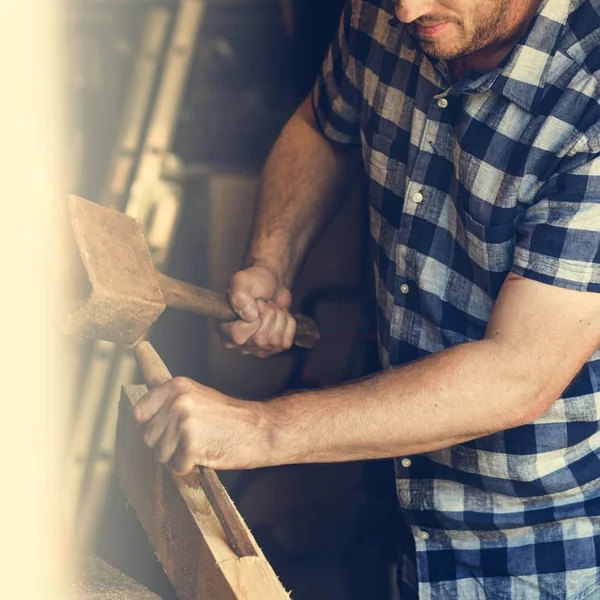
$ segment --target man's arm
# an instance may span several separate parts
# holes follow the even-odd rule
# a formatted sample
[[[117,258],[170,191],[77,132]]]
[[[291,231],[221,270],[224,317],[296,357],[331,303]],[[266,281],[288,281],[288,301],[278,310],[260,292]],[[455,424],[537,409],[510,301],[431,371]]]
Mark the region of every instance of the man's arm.
[[[232,399],[183,378],[149,393],[136,409],[136,418],[147,423],[146,442],[157,449],[159,458],[184,474],[195,464],[205,464],[218,469],[243,468],[306,462],[333,462],[402,456],[436,450],[534,421],[551,406],[600,344],[600,295],[550,286],[511,274],[501,290],[484,340],[457,346],[415,362],[359,382],[327,390],[301,392],[264,403],[251,403]]]
[[[223,328],[226,334],[233,342],[229,347],[240,346],[250,353],[266,356],[287,349],[292,345],[296,325],[289,312],[293,280],[314,239],[333,214],[343,199],[347,197],[360,169],[360,151],[355,148],[332,144],[321,132],[316,122],[310,99],[308,97],[288,122],[270,154],[262,178],[252,237],[245,261],[246,268],[235,274],[230,283],[229,297],[232,307],[242,320]]]
[[[241,319],[233,325],[222,327],[226,345],[259,356],[268,356],[289,348],[292,344],[296,324],[289,312],[291,304],[291,286],[313,240],[346,195],[360,168],[359,96],[354,55],[355,34],[353,24],[355,2],[347,2],[342,13],[337,33],[325,57],[321,70],[311,94],[291,118],[274,147],[265,167],[254,227],[254,233],[246,258],[246,268],[235,274],[230,283],[229,299],[233,309]]]
[[[333,144],[321,133],[315,120],[310,98],[307,98],[287,124],[275,145],[266,164],[262,179],[252,238],[246,258],[247,265],[264,265],[277,275],[284,285],[289,288],[314,238],[334,213],[341,200],[347,197],[356,175],[360,159],[358,149]]]
[[[560,395],[600,344],[600,295],[553,287],[511,274],[504,284],[492,315],[484,340],[456,346],[413,363],[356,383],[322,392],[307,392],[273,401],[272,452],[280,462],[325,462],[392,457],[432,451],[532,422],[541,416]]]

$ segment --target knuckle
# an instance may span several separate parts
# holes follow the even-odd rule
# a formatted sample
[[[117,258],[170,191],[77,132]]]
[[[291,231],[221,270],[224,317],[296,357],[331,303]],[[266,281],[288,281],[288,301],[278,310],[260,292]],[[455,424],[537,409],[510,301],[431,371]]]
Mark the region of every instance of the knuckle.
[[[247,272],[244,270],[240,270],[242,271],[237,271],[232,277],[230,281],[231,286],[234,287],[239,284],[247,282],[249,277]]]
[[[172,410],[177,414],[183,417],[188,417],[192,412],[195,404],[193,399],[190,395],[183,394],[175,399],[172,405]]]
[[[186,392],[188,388],[188,382],[187,378],[181,377],[176,377],[171,380],[171,387],[175,393],[181,394]]]

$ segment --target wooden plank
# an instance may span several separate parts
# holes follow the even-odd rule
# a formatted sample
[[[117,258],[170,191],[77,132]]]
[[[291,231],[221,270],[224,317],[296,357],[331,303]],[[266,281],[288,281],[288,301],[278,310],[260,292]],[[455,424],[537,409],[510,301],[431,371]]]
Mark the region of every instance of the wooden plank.
[[[257,556],[254,546],[246,526],[214,470],[203,465],[196,468],[200,474],[199,483],[226,534],[228,542],[238,557],[251,556]],[[172,379],[172,375],[156,351],[149,342],[145,341],[136,345],[134,349],[134,355],[145,384],[151,389],[159,387]]]
[[[140,429],[131,412],[131,408],[147,391],[146,386],[129,386],[123,389],[119,413],[116,454],[116,469],[124,491],[149,537],[168,577],[182,600],[289,600],[289,596],[282,587],[268,562],[249,531],[249,536],[257,555],[239,558],[227,542],[227,536],[200,485],[200,474],[196,472],[186,477],[178,477],[154,459],[154,453],[143,444]]]
[[[82,561],[70,586],[68,596],[72,600],[161,600],[158,596],[131,578],[111,566],[94,555],[88,555]]]

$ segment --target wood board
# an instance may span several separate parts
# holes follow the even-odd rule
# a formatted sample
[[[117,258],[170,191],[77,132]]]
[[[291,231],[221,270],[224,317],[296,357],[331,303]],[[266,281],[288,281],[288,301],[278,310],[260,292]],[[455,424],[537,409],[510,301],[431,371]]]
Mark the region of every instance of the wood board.
[[[181,600],[289,600],[289,595],[283,588],[270,565],[250,534],[257,556],[239,558],[228,544],[226,536],[199,483],[199,473],[194,473],[180,478],[155,460],[153,452],[144,445],[141,431],[131,412],[131,408],[147,391],[146,386],[128,386],[123,389],[119,411],[116,452],[116,469],[122,488],[133,507],[178,595]]]

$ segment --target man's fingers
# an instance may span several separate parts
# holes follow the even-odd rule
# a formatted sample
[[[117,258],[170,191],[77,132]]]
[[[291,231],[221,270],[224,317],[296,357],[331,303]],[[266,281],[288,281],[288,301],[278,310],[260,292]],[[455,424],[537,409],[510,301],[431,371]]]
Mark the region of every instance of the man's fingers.
[[[286,331],[287,321],[287,315],[285,311],[279,309],[275,311],[276,316],[274,325],[271,333],[270,342],[272,348],[277,349],[282,349],[283,339]]]
[[[141,423],[147,422],[155,416],[169,398],[171,391],[169,383],[168,383],[151,390],[142,397],[133,409],[133,413],[136,420]]]
[[[232,328],[235,322],[224,322],[216,324],[213,330],[217,333],[220,338],[223,345],[228,349],[232,349],[236,347],[236,344],[231,340],[231,336]]]
[[[169,414],[168,407],[164,406],[158,412],[146,425],[144,431],[143,440],[146,445],[151,448],[155,448],[162,436],[169,422]]]
[[[285,331],[283,336],[282,347],[286,350],[290,349],[293,345],[297,326],[295,320],[292,316],[288,314],[287,318]]]
[[[261,320],[257,320],[251,323],[249,323],[240,320],[232,324],[229,334],[234,345],[237,346],[243,346],[248,343],[248,342],[260,328],[262,324]]]
[[[171,460],[179,444],[178,429],[178,420],[171,418],[164,429],[163,433],[155,447],[156,456],[160,463],[167,464]]]
[[[260,349],[267,349],[270,345],[271,337],[275,326],[277,317],[276,310],[270,305],[263,305],[261,308],[261,325],[249,341]]]
[[[235,292],[230,295],[230,303],[233,309],[240,318],[249,323],[256,321],[259,317],[259,311],[257,303],[251,295],[245,292]]]
[[[229,295],[230,303],[233,309],[240,318],[247,322],[253,322],[259,318],[259,308],[257,304],[256,285],[255,279],[249,275],[247,271],[240,271],[234,275],[230,282]]]
[[[259,311],[259,319],[251,323],[241,320],[231,323],[223,323],[219,325],[219,330],[223,338],[224,345],[229,349],[237,349],[245,355],[254,355],[260,357],[266,357],[289,349],[293,344],[296,328],[296,324],[294,319],[287,310],[279,307],[273,302],[265,302],[258,299],[257,304]]]
[[[194,468],[196,464],[189,450],[189,446],[182,440],[181,440],[171,459],[169,466],[175,474],[183,476],[189,474]]]
[[[228,294],[230,303],[235,313],[240,317],[240,321],[230,324],[221,324],[218,328],[225,346],[230,349],[236,348],[245,354],[264,356],[280,352],[286,348],[283,344],[289,329],[287,312],[291,304],[291,292],[282,283],[276,273],[264,264],[256,264],[235,274],[231,279]]]
[[[292,298],[287,290],[287,296],[281,288],[280,282],[275,273],[265,266],[256,265],[235,273],[231,280],[228,292],[230,303],[235,312],[245,321],[250,322],[258,319],[260,314],[260,301],[271,301],[277,298],[281,302],[285,302],[287,297]]]

